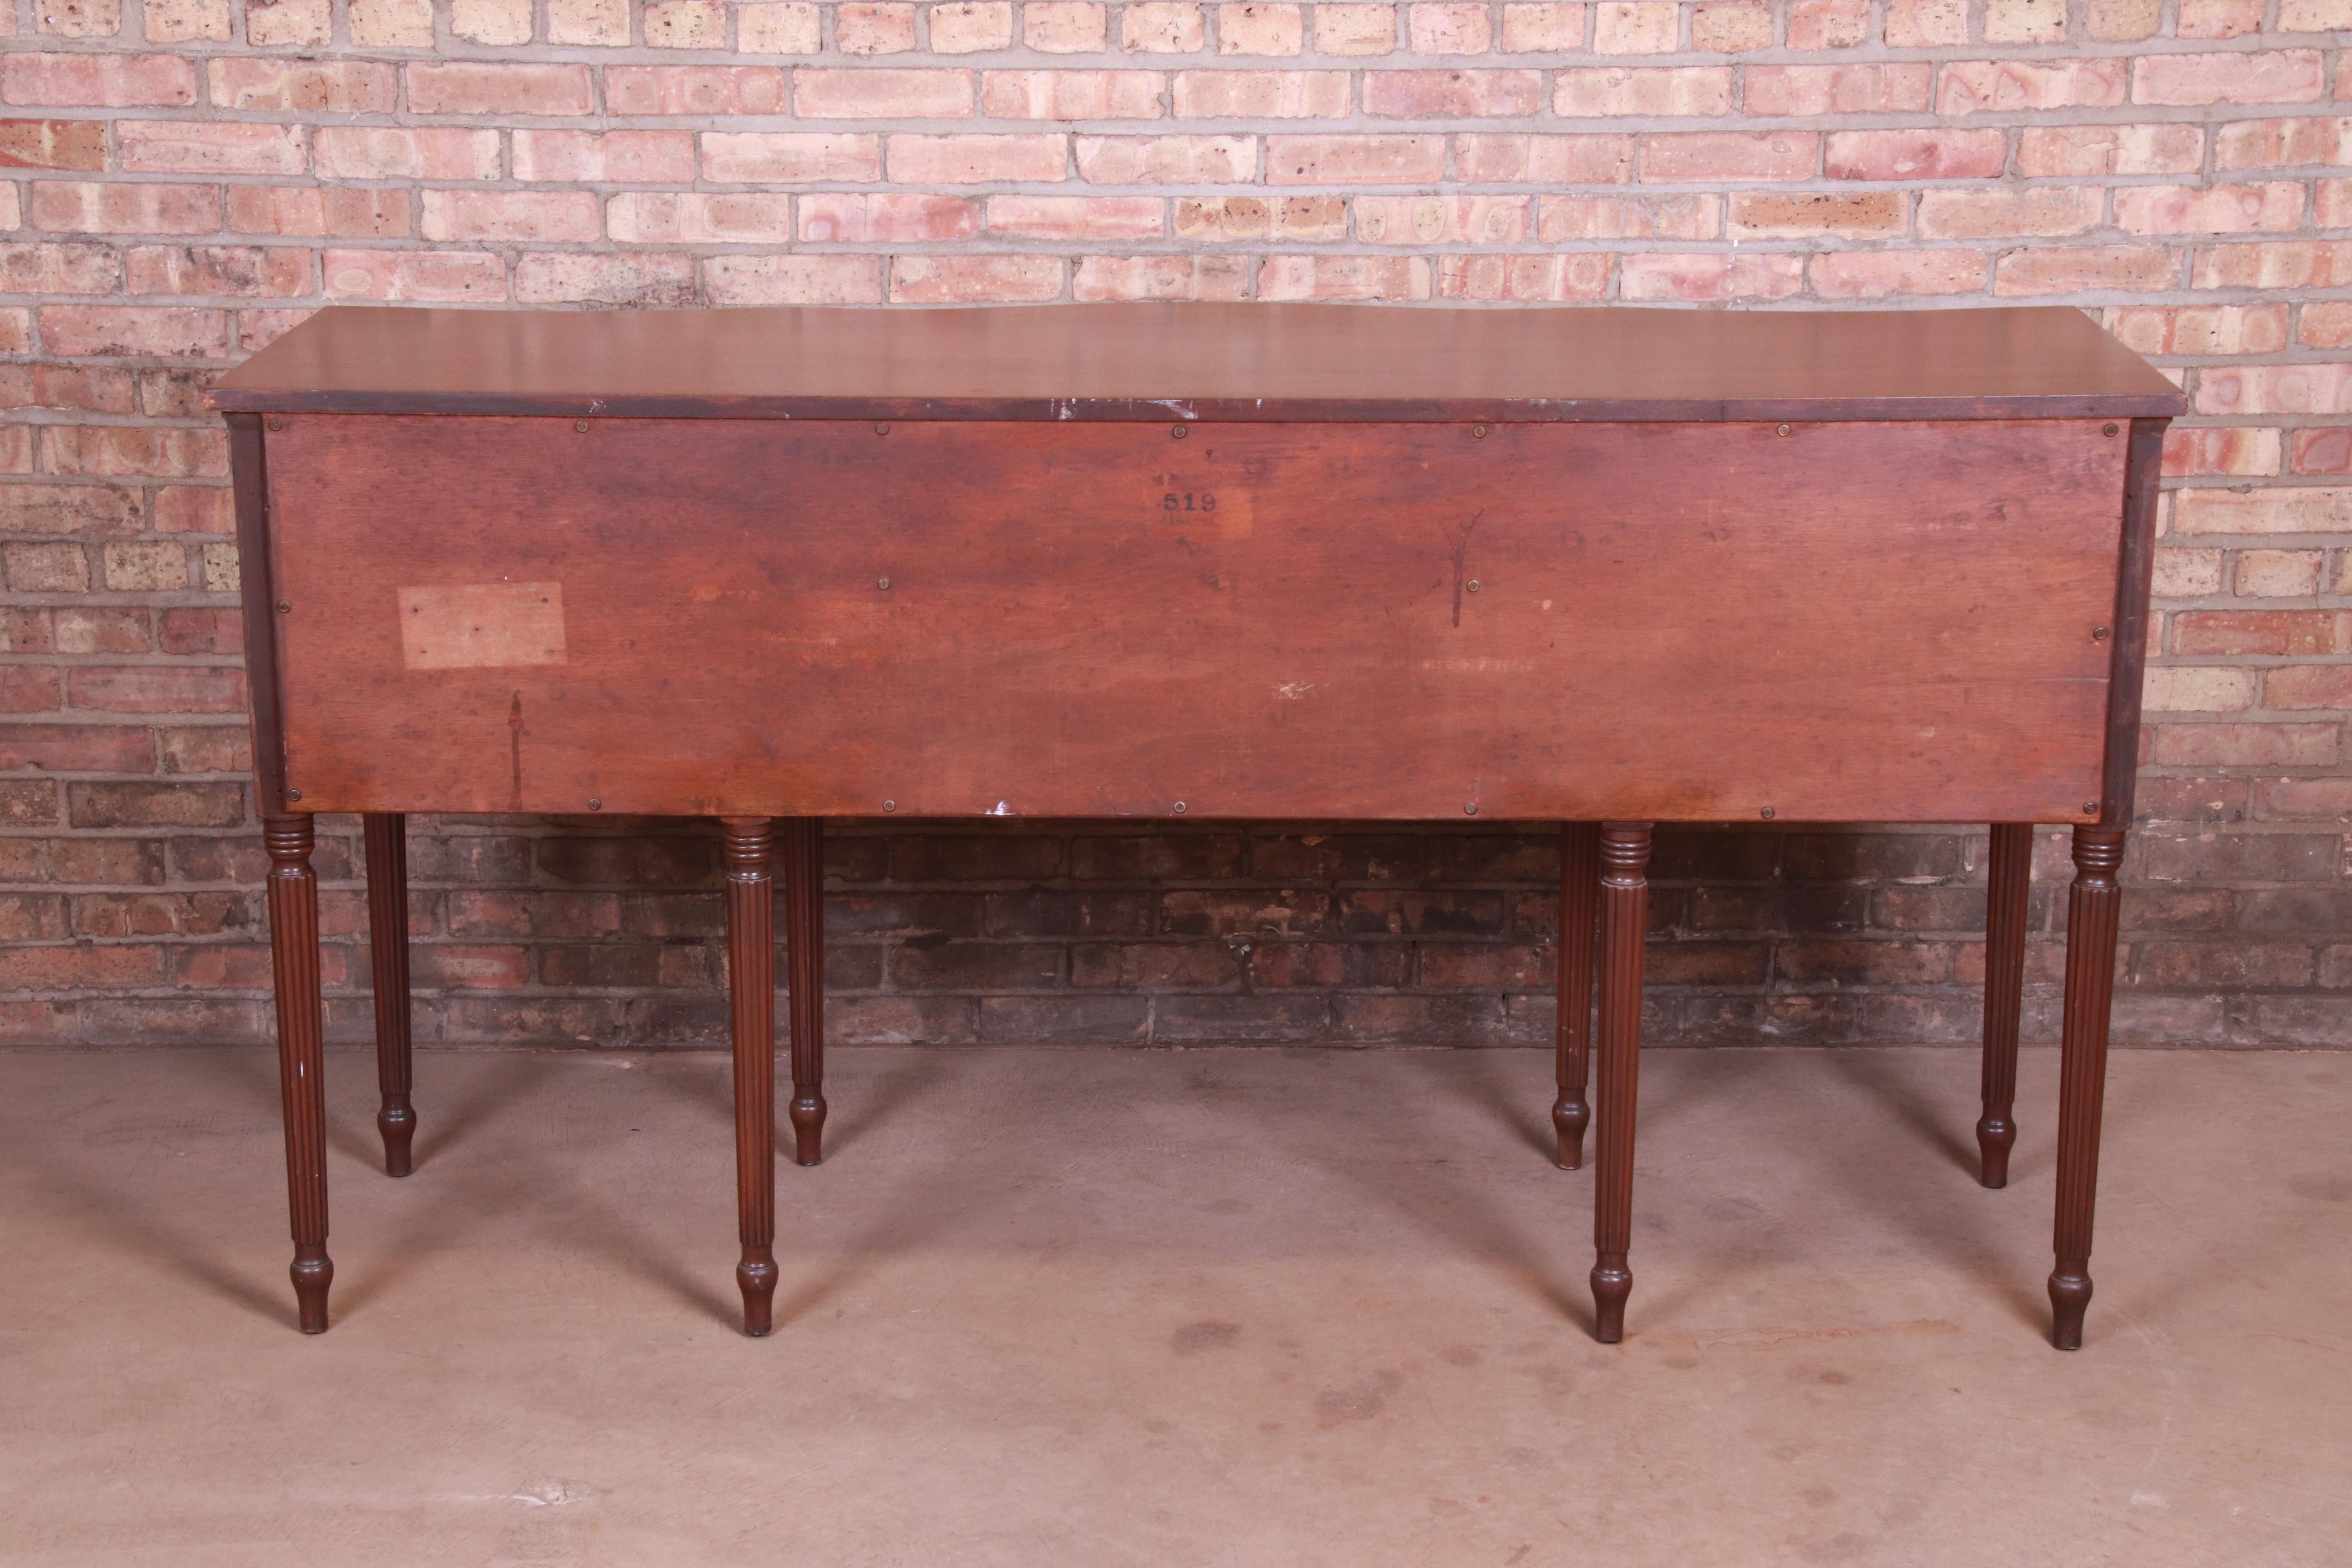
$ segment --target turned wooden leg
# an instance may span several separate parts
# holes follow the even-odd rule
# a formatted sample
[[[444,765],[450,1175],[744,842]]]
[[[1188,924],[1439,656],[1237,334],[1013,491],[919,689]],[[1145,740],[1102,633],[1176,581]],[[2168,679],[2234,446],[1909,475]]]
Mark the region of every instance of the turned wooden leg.
[[[310,861],[314,841],[312,822],[307,816],[268,817],[264,822],[265,844],[271,862],[265,892],[270,925],[292,1237],[296,1250],[289,1272],[298,1300],[299,1328],[306,1333],[322,1333],[328,1327],[327,1300],[334,1268],[326,1248],[328,1216],[322,1067],[323,1029],[317,885]]]
[[[2029,907],[2033,828],[2032,824],[1992,824],[1990,832],[1983,1024],[1982,1115],[1975,1130],[1980,1151],[1980,1184],[1989,1189],[2004,1187],[2017,1129],[2012,1119]]]
[[[2104,1088],[2120,904],[2117,874],[2126,837],[2120,827],[2076,826],[2072,851],[2076,871],[2070,893],[2063,1031],[2054,1247],[2056,1265],[2047,1285],[2053,1310],[2053,1342],[2061,1351],[2080,1349],[2085,1310],[2094,1289],[2086,1267],[2091,1251]]]
[[[396,1177],[410,1174],[416,1116],[412,1103],[411,1009],[404,817],[398,814],[365,814],[363,820],[376,1048],[381,1101],[377,1122],[383,1144],[387,1173]]]
[[[1596,1139],[1595,1264],[1590,1278],[1596,1305],[1596,1337],[1606,1344],[1622,1339],[1624,1309],[1633,1283],[1628,1266],[1643,952],[1648,898],[1647,868],[1653,834],[1650,824],[1606,823],[1600,835],[1601,879],[1599,1037],[1595,1129]]]
[[[745,1333],[755,1337],[769,1334],[778,1269],[773,1257],[775,1125],[774,1110],[774,887],[771,858],[771,823],[766,817],[723,819],[727,885],[727,909],[740,1236],[742,1253],[736,1273],[743,1301]]]
[[[1600,824],[1566,823],[1561,829],[1561,871],[1558,962],[1557,1100],[1551,1114],[1557,1139],[1557,1163],[1570,1171],[1580,1167],[1584,1135],[1591,1115],[1586,1098],[1593,995],[1595,944],[1601,897],[1599,879]]]
[[[822,1131],[828,1107],[822,1094],[824,984],[822,820],[814,817],[783,818],[780,834],[783,865],[791,1066],[793,1092],[788,1113],[794,1131],[796,1163],[811,1167],[820,1163]]]

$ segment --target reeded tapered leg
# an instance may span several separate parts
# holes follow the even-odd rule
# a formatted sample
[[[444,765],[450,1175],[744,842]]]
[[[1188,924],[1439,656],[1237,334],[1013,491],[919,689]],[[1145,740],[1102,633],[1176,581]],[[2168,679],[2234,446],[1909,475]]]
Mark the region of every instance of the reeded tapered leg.
[[[2077,871],[2070,892],[2062,1051],[2054,1248],[2057,1264],[2047,1284],[2053,1310],[2053,1343],[2061,1350],[2078,1350],[2093,1285],[2086,1269],[2092,1244],[2100,1131],[2120,902],[2117,872],[2124,851],[2125,831],[2119,828],[2077,826],[2074,833],[2073,858]]]
[[[416,1116],[412,1102],[411,1010],[404,817],[398,814],[365,814],[363,820],[376,1048],[381,1100],[377,1121],[384,1149],[386,1172],[395,1177],[410,1174]]]
[[[1601,898],[1599,879],[1600,826],[1598,823],[1562,824],[1559,949],[1556,1072],[1558,1098],[1551,1113],[1557,1139],[1557,1162],[1562,1169],[1580,1167],[1584,1135],[1591,1115],[1585,1097],[1590,1053],[1595,943]]]
[[[306,1333],[322,1333],[328,1326],[327,1300],[334,1268],[327,1252],[328,1215],[322,1078],[322,1015],[317,885],[310,861],[314,842],[313,825],[308,816],[265,818],[263,837],[271,865],[265,890],[270,926],[292,1238],[296,1250],[289,1272],[298,1300],[299,1328]]]
[[[822,1093],[824,987],[822,904],[823,886],[822,820],[816,817],[782,818],[779,832],[783,866],[791,1065],[793,1092],[788,1114],[794,1131],[796,1163],[806,1167],[820,1163],[822,1131],[828,1108]]]
[[[1596,1305],[1596,1338],[1607,1344],[1622,1339],[1624,1309],[1633,1284],[1628,1264],[1643,958],[1652,833],[1651,824],[1606,823],[1600,835],[1601,889],[1598,1065],[1595,1100],[1596,1167],[1595,1228],[1596,1262],[1590,1278]]]
[[[725,854],[740,1236],[742,1254],[736,1273],[743,1300],[745,1333],[756,1337],[769,1333],[778,1270],[773,1256],[775,1127],[774,1106],[774,892],[769,818],[723,818]]]
[[[2033,826],[2004,823],[1990,826],[1983,1026],[1982,1115],[1975,1130],[1980,1151],[1980,1184],[1987,1188],[2001,1188],[2006,1184],[2010,1153],[2016,1136],[2013,1110],[2031,879]]]

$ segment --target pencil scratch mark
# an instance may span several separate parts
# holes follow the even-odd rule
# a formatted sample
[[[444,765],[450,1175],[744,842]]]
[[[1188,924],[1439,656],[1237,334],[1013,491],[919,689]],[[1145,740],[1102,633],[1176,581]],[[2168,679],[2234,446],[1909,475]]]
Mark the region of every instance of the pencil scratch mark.
[[[1453,575],[1453,626],[1460,627],[1466,571],[1466,554],[1471,533],[1483,515],[1481,511],[1475,514],[1465,526],[1450,554]]]

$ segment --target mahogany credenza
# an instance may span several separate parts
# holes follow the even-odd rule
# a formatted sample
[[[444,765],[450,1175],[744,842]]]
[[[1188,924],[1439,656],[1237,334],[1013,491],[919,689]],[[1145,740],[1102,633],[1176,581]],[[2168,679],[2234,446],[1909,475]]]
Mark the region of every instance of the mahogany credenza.
[[[412,1139],[404,823],[407,813],[645,814],[718,818],[724,831],[744,1328],[766,1332],[774,1287],[775,869],[782,863],[795,1153],[814,1163],[822,1134],[821,828],[826,816],[1560,821],[1563,836],[1558,1131],[1563,1166],[1595,1135],[1596,1331],[1616,1341],[1626,1300],[1646,868],[1654,822],[1991,823],[1981,1180],[2002,1184],[2010,1145],[2032,824],[2073,826],[2053,1298],[2056,1344],[2081,1343],[2124,837],[2131,816],[2158,456],[2180,393],[2071,308],[1813,313],[1139,304],[933,310],[522,311],[331,308],[222,378],[209,400],[230,422],[259,810],[264,824],[300,1326],[324,1330],[329,1284],[314,812],[364,816],[385,1161],[404,1174]]]

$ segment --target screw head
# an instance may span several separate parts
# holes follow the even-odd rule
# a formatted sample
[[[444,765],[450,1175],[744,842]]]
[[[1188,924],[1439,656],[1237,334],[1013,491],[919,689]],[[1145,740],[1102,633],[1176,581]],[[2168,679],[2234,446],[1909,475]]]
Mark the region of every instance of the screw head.
[[[1188,432],[1187,426],[1171,426],[1170,433],[1171,438],[1180,440],[1187,437]]]
[[[889,433],[890,426],[887,422],[877,422],[874,427],[875,433],[878,435],[886,435]]]
[[[2107,423],[2103,427],[2103,435],[2111,437],[2119,434],[2120,428],[2119,425],[2113,423]]]
[[[289,788],[285,791],[288,801],[299,801],[301,797],[301,793],[298,788]]]
[[[2111,627],[2101,626],[2093,629],[2092,635],[2094,641],[2105,641],[2111,636]]]
[[[1173,802],[1172,809],[1175,814],[1181,815],[1185,813],[1187,809],[1186,803],[1181,801]]]
[[[281,417],[277,416],[270,416],[267,421],[267,427],[272,431],[278,431],[283,429],[283,421]]]
[[[591,811],[600,811],[602,803],[600,798],[591,797],[586,804]]]
[[[1761,819],[1771,820],[1776,817],[1776,808],[1769,805],[1761,808],[1760,813]]]
[[[1469,802],[1465,805],[1464,808],[1465,815],[1475,816],[1479,810],[1476,802]]]
[[[590,422],[584,419],[575,421],[573,427],[576,433],[587,433],[590,428]]]
[[[2083,804],[2082,810],[2084,815],[2096,816],[2099,811],[2099,803],[2095,801],[2086,801]]]
[[[891,579],[886,576],[877,579],[877,589],[887,591],[891,587]]]
[[[290,613],[291,606],[289,601],[279,600],[276,605],[276,610],[281,614]]]
[[[1780,437],[1790,437],[1792,432],[1792,426],[1788,424],[1780,424],[1776,428],[1776,435]]]
[[[1473,426],[1470,433],[1474,438],[1485,438],[1488,434],[1487,426],[1481,425]]]
[[[1480,591],[1481,584],[1479,580],[1473,579],[1468,581],[1465,585],[1467,592],[1475,593]]]
[[[882,804],[882,810],[886,813],[895,813],[896,804],[894,799],[886,799]]]

